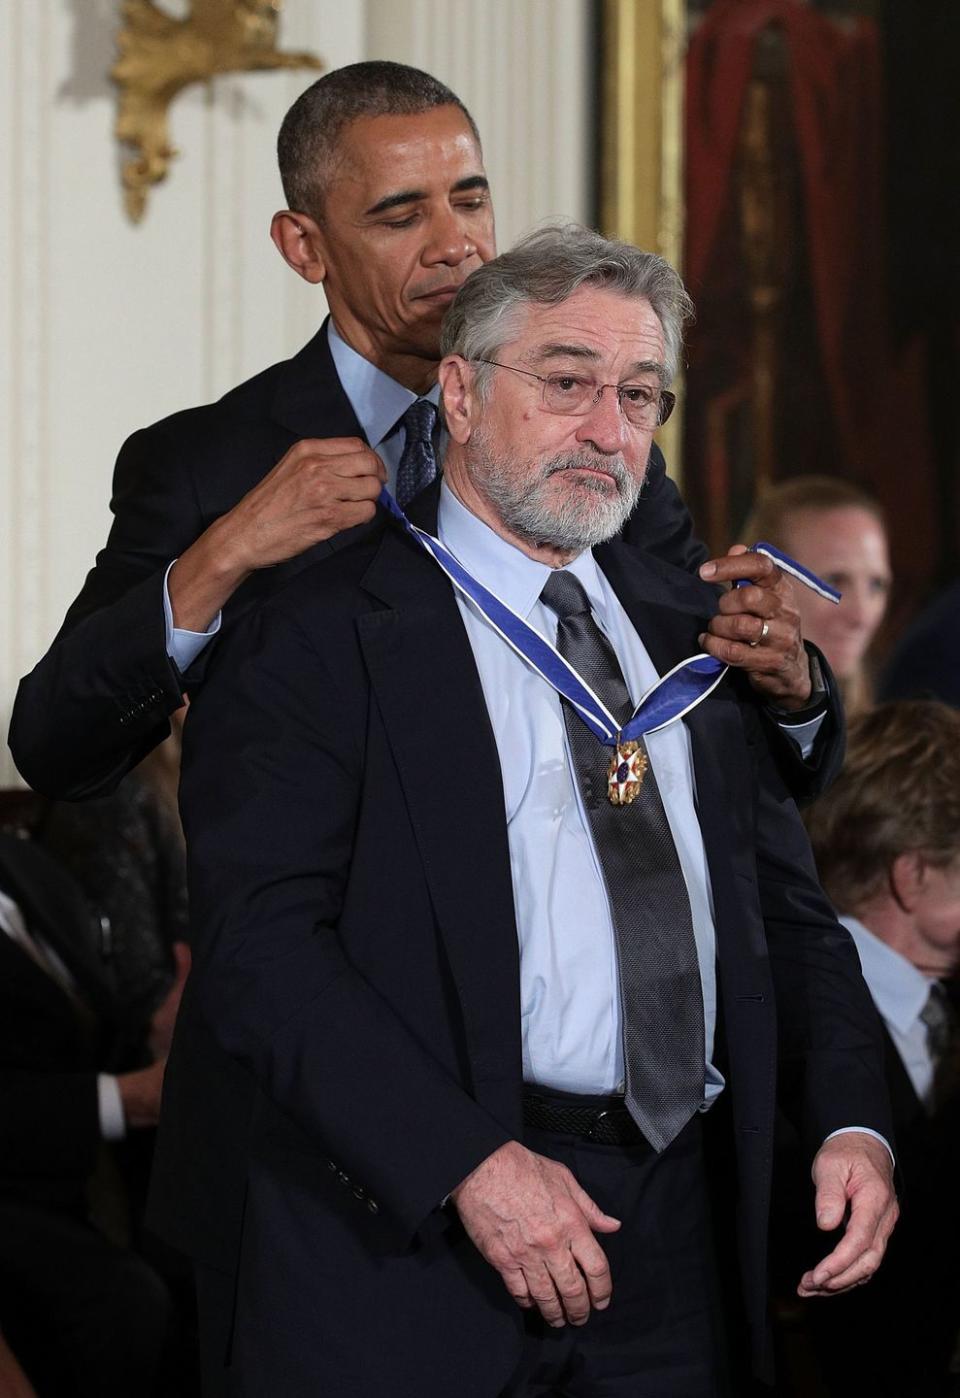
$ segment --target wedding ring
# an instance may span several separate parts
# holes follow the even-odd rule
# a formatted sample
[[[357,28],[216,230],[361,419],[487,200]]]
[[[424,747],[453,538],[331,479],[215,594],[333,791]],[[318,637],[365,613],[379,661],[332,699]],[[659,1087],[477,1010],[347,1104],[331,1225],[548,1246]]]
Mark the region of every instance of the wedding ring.
[[[770,629],[768,621],[763,621],[760,636],[756,639],[748,643],[751,648],[754,648],[759,645],[762,641],[766,639]]]

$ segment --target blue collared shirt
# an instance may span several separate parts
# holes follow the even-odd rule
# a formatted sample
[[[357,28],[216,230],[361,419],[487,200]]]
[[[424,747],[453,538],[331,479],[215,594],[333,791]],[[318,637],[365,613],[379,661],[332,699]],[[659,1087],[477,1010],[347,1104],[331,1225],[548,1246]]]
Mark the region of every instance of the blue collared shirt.
[[[861,921],[844,915],[839,919],[850,932],[856,945],[865,982],[895,1046],[918,1097],[923,1102],[927,1101],[933,1084],[934,1064],[930,1054],[927,1027],[920,1017],[929,997],[932,981],[906,958],[875,935]]]
[[[606,887],[577,784],[573,778],[560,699],[554,690],[506,645],[477,609],[458,594],[457,599],[478,667],[501,763],[520,952],[520,993],[524,1076],[527,1081],[577,1093],[602,1094],[623,1091],[624,1071],[615,938]],[[710,1063],[716,1020],[715,935],[709,874],[697,817],[690,737],[685,725],[678,723],[648,737],[648,750],[676,846],[690,902],[704,1003],[707,1102],[720,1092],[724,1080]],[[557,630],[557,616],[538,600],[551,568],[527,557],[464,508],[445,484],[439,510],[439,536],[469,571],[553,643]],[[632,624],[589,551],[568,566],[587,592],[596,619],[618,655],[634,703],[660,677]]]

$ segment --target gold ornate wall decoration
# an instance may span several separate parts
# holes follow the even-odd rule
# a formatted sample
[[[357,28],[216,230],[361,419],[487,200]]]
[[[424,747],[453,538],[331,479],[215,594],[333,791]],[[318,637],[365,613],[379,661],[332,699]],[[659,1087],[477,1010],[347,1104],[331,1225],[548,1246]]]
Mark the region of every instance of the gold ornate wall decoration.
[[[601,15],[601,131],[600,224],[603,232],[660,254],[680,270],[683,264],[683,64],[686,45],[686,0],[603,0]],[[658,437],[674,477],[681,475],[682,411],[675,412]]]
[[[119,141],[133,147],[137,156],[123,164],[122,175],[126,212],[135,223],[142,219],[150,186],[165,179],[171,162],[178,153],[170,143],[168,112],[173,99],[187,86],[230,72],[299,68],[322,69],[321,59],[309,52],[278,52],[276,42],[282,0],[192,0],[186,18],[178,19],[164,12],[153,0],[124,0],[121,10],[123,25],[117,36],[119,56],[110,74],[119,88],[115,133]]]

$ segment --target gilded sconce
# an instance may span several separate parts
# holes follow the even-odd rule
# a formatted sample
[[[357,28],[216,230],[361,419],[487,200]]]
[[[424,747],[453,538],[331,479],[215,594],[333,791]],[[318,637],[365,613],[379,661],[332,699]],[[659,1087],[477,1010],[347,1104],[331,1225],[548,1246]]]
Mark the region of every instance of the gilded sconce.
[[[143,217],[149,187],[163,180],[177,152],[170,143],[168,112],[173,99],[188,85],[230,72],[291,68],[323,68],[319,57],[308,52],[281,52],[276,47],[281,0],[192,0],[187,16],[179,20],[164,12],[151,0],[124,0],[121,10],[124,25],[117,36],[119,55],[111,74],[119,89],[115,134],[120,141],[133,147],[137,155],[123,164],[122,175],[126,212],[135,223]]]

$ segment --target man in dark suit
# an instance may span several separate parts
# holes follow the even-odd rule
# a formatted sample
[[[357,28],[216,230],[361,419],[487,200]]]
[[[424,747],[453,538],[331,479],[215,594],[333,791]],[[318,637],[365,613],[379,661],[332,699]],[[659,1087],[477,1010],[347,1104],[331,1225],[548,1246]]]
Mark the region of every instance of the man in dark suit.
[[[343,532],[372,519],[382,480],[395,483],[409,435],[408,410],[436,403],[439,322],[459,284],[494,253],[493,212],[476,129],[456,95],[428,75],[393,63],[363,63],[331,73],[308,89],[289,112],[279,138],[280,167],[290,208],[275,215],[271,232],[281,254],[298,276],[324,290],[332,316],[300,354],[259,374],[215,404],[179,413],[130,437],[116,463],[111,534],[49,652],[20,686],[9,741],[19,769],[31,785],[51,796],[77,799],[109,790],[168,730],[168,717],[201,682],[212,634],[298,569],[343,543]],[[803,796],[823,785],[842,757],[842,722],[826,678],[799,642],[799,622],[787,581],[761,556],[717,561],[715,580],[745,577],[757,585],[728,593],[706,644],[724,659],[747,668],[771,705],[768,723],[793,789]],[[627,528],[633,538],[681,567],[697,568],[707,555],[692,536],[691,522],[655,449],[644,496]]]
[[[0,1326],[41,1392],[104,1396],[158,1393],[159,1362],[174,1318],[167,1286],[153,1268],[128,1245],[138,1221],[130,1212],[133,1158],[122,1159],[124,1146],[157,1121],[164,1064],[162,1053],[152,1062],[146,1026],[131,1023],[116,995],[99,945],[100,931],[75,884],[45,852],[28,841],[0,833]],[[158,1025],[174,1012],[184,976],[157,1017]]]
[[[960,960],[960,713],[930,701],[901,701],[884,705],[852,722],[846,769],[807,817],[816,860],[825,887],[855,941],[867,986],[883,1019],[886,1065],[903,1187],[903,1215],[876,1283],[827,1307],[809,1306],[801,1318],[812,1341],[825,1392],[838,1395],[862,1391],[883,1398],[937,1398],[957,1392],[957,1375],[950,1370],[960,1333],[960,1275],[955,1258],[960,1223],[960,1042],[952,985]],[[779,1191],[790,1216],[807,1203],[802,1171],[795,1167]],[[785,1270],[797,1264],[804,1252],[783,1258],[786,1242],[779,1249]]]
[[[841,1291],[871,1275],[896,1214],[877,1025],[850,944],[817,887],[800,821],[771,765],[749,686],[729,675],[681,722],[685,700],[613,760],[572,708],[520,654],[535,644],[524,617],[619,709],[695,650],[718,599],[707,584],[614,537],[635,503],[678,359],[686,294],[663,260],[579,229],[546,230],[473,274],[448,314],[440,379],[450,442],[441,490],[418,501],[420,520],[498,600],[458,597],[428,550],[391,520],[296,579],[227,638],[190,719],[183,783],[196,951],[168,1069],[154,1193],[153,1223],[197,1258],[208,1391],[361,1398],[522,1398],[545,1393],[703,1398],[723,1392],[718,1287],[703,1161],[704,1122],[716,1124],[715,1158],[735,1181],[721,1201],[724,1219],[736,1214],[746,1315],[758,1367],[765,1367],[765,1236],[777,1053],[804,1082],[804,1125],[822,1227],[847,1226],[833,1250],[800,1279],[805,1294]],[[729,1298],[734,1254],[721,1258]]]

